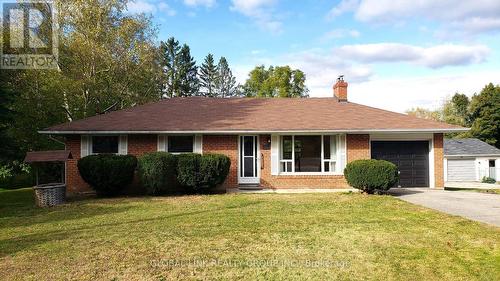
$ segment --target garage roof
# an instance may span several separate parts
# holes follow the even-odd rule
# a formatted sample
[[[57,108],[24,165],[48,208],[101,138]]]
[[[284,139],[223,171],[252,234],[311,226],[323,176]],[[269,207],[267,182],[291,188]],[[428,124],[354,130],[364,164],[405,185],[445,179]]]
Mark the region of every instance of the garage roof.
[[[444,155],[447,156],[500,156],[500,149],[490,145],[478,139],[472,138],[466,138],[462,139],[445,139],[444,144]]]

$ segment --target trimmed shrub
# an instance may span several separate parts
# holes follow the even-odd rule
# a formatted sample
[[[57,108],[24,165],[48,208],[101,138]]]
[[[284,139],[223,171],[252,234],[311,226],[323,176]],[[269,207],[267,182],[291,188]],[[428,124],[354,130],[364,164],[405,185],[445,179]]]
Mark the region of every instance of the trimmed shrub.
[[[492,178],[488,177],[483,177],[481,182],[483,183],[494,184],[496,183],[496,180]]]
[[[216,187],[224,182],[228,175],[230,167],[230,159],[226,155],[218,154],[206,154],[201,157],[200,162],[200,185],[210,188]]]
[[[140,175],[141,183],[145,189],[147,194],[152,195],[159,195],[173,192],[177,185],[176,173],[177,165],[177,156],[166,152],[154,152],[152,153],[147,153],[138,159],[139,177]]]
[[[187,187],[192,187],[194,190],[199,184],[199,166],[201,155],[199,154],[189,153],[187,154],[182,154],[178,155],[177,164],[177,179],[180,185]]]
[[[119,195],[124,188],[132,182],[134,176],[134,172],[137,165],[137,158],[131,155],[110,155],[105,154],[101,155],[92,155],[81,158],[78,162],[78,167],[80,174],[85,182],[87,182],[96,192],[99,196],[112,196]]]
[[[196,192],[205,191],[216,187],[224,182],[229,172],[230,164],[230,160],[227,156],[219,154],[207,154],[203,155],[197,154],[183,154],[178,156],[177,175],[177,179],[180,184],[191,189]]]
[[[399,178],[397,166],[392,163],[387,161],[370,159],[371,160],[358,160],[348,163],[344,171],[344,175],[349,185],[353,187],[361,190],[369,194],[372,194],[377,191],[385,191],[391,188],[397,183]]]

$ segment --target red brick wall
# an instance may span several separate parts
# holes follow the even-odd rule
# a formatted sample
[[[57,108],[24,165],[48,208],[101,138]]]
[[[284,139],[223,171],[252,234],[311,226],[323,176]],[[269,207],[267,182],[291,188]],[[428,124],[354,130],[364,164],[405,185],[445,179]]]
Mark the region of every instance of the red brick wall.
[[[366,159],[371,159],[370,144],[370,136],[367,134],[348,134],[346,138],[347,140],[347,163],[351,162],[355,160]]]
[[[128,154],[135,155],[133,156],[139,157],[146,153],[150,152],[154,152],[157,151],[157,135],[129,135],[128,138]]]
[[[234,188],[238,186],[238,136],[232,135],[204,135],[202,145],[203,143],[203,153],[215,153],[224,154],[228,156],[231,161],[231,165],[229,174],[223,186],[223,187],[228,188]]]
[[[71,151],[73,158],[66,163],[66,179],[67,189],[69,193],[73,193],[90,191],[92,190],[88,184],[84,182],[79,173],[77,166],[77,162],[80,157],[80,135],[71,135],[66,138],[66,149]],[[128,153],[137,157],[139,157],[145,153],[157,151],[157,135],[128,135]],[[138,179],[134,179],[133,187],[138,183]]]
[[[444,179],[443,156],[443,134],[441,133],[436,133],[433,138],[434,162],[434,172],[435,184],[435,188],[444,188]]]
[[[260,135],[260,147],[262,155],[261,164],[261,186],[268,188],[346,188],[348,186],[343,176],[339,175],[321,175],[317,176],[299,175],[275,176],[271,175],[271,153],[270,149],[264,149],[264,145],[270,137],[269,135]],[[203,153],[218,153],[227,155],[231,160],[230,173],[223,186],[225,188],[233,188],[238,186],[238,136],[232,135],[205,135],[203,138]],[[76,192],[89,191],[90,187],[81,179],[77,168],[76,163],[80,157],[80,136],[69,136],[66,141],[67,149],[71,150],[73,157],[67,164],[67,182],[69,193]],[[370,159],[369,144],[369,135],[347,135],[347,160],[348,162],[358,159]],[[128,135],[128,153],[139,157],[145,153],[157,151],[157,135]]]
[[[88,184],[84,182],[79,173],[77,166],[77,162],[80,158],[80,135],[72,135],[67,137],[66,138],[66,150],[70,150],[73,158],[66,162],[66,181],[67,189],[68,193],[72,193],[90,191],[92,190]]]

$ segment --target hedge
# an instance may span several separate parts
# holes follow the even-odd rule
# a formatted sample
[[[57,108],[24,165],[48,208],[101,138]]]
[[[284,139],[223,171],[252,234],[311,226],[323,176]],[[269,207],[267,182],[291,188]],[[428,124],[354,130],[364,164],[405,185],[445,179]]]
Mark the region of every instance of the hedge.
[[[220,154],[207,154],[203,155],[197,154],[183,154],[178,156],[177,171],[177,179],[180,184],[191,189],[196,192],[209,190],[223,183],[228,176],[230,165],[230,160],[227,156]]]
[[[123,189],[133,181],[134,173],[137,163],[136,157],[129,155],[112,155],[105,154],[101,155],[92,155],[81,158],[77,163],[80,174],[85,182],[87,182],[96,192],[99,196],[114,196],[120,194]]]
[[[387,161],[370,159],[371,160],[358,160],[348,163],[344,171],[344,175],[349,185],[353,187],[361,190],[367,193],[372,194],[377,191],[384,191],[389,189],[397,183],[399,179],[398,170],[397,166],[392,163]]]
[[[142,185],[145,189],[147,194],[152,195],[159,195],[174,192],[177,185],[176,173],[177,165],[177,158],[176,156],[166,152],[154,152],[152,153],[148,153],[139,158],[138,163],[140,180]]]

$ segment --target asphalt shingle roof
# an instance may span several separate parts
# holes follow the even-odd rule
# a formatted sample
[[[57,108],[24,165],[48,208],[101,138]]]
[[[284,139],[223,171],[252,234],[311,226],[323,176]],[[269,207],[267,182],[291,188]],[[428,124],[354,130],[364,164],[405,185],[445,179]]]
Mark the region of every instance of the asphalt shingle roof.
[[[467,138],[463,139],[444,139],[444,155],[486,155],[490,156],[493,155],[500,155],[500,150],[495,147],[488,144],[478,139],[472,138]]]
[[[215,98],[190,97],[188,98],[174,98],[92,117],[47,128],[45,132],[56,131],[60,133],[83,131],[126,131],[130,132],[201,131],[222,132],[241,131],[307,131],[316,130],[339,131],[349,130],[353,131],[380,130],[425,131],[464,131],[464,128],[430,120],[421,119],[406,115],[349,102],[339,102],[334,98]]]

